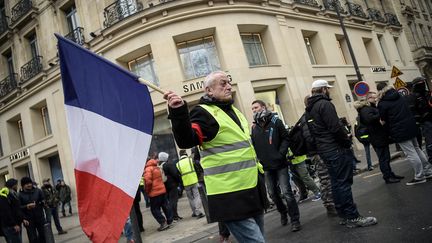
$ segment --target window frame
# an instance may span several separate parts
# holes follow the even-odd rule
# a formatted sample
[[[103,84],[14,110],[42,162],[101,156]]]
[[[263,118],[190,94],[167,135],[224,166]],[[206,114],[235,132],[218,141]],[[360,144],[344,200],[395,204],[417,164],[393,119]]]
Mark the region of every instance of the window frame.
[[[268,60],[263,42],[262,40],[261,33],[253,32],[240,32],[240,35],[245,52],[248,60],[249,66],[259,66],[268,65]],[[253,45],[255,48],[256,53],[260,53],[260,52],[257,47],[258,45],[260,48],[263,56],[262,58],[259,54],[258,58],[259,62],[258,64],[252,63],[252,61],[250,58],[246,49],[246,45],[244,44]],[[242,36],[251,36],[254,42],[252,43],[245,43],[245,41]],[[257,36],[259,41],[259,43],[255,42],[256,39],[253,37]],[[251,52],[250,52],[248,53],[253,53]]]
[[[134,72],[132,68],[132,64],[133,62],[138,63],[136,62],[142,59],[147,58],[148,58],[148,64],[145,64],[145,66],[149,66],[154,80],[149,80],[149,79],[145,77],[141,77],[145,79],[146,79],[154,84],[159,87],[160,86],[160,82],[155,68],[155,63],[154,58],[152,52],[149,52],[128,62],[128,66],[129,70],[137,75],[139,75],[138,73]]]
[[[47,106],[44,106],[40,108],[40,114],[42,119],[45,135],[46,136],[51,135],[52,133],[52,128],[49,116],[49,112]]]
[[[22,123],[22,119],[20,119],[16,121],[17,126],[20,140],[20,147],[24,147],[25,145],[25,139],[23,127]]]

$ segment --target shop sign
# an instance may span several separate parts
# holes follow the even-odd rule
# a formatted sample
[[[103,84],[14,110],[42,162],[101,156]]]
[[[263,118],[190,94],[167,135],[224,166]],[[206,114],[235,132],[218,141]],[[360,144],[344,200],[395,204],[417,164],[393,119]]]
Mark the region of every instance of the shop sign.
[[[13,161],[19,160],[23,158],[28,157],[30,154],[29,148],[26,149],[21,151],[20,151],[11,155],[10,158],[10,162],[15,162]]]
[[[371,67],[371,72],[374,73],[379,73],[384,72],[384,73],[386,72],[386,68],[384,67]]]
[[[198,90],[203,90],[204,86],[204,80],[199,81],[193,82],[186,84],[184,84],[183,87],[183,92],[186,93],[192,92]],[[230,80],[232,81],[232,79],[231,75],[227,75]]]

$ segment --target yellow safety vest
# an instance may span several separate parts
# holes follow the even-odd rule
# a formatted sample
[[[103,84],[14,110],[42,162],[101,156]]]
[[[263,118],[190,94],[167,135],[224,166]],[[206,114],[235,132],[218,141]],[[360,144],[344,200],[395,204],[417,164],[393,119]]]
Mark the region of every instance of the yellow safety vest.
[[[204,180],[206,185],[207,195],[215,195],[239,191],[253,188],[257,186],[258,178],[258,170],[263,168],[257,161],[255,151],[251,143],[251,139],[249,129],[249,125],[243,114],[234,107],[232,107],[240,122],[243,130],[221,109],[217,106],[199,105],[210,113],[217,122],[219,126],[218,132],[213,140],[203,143],[200,148],[201,160],[200,162],[204,171]]]
[[[9,193],[9,189],[6,187],[2,187],[4,188],[0,189],[0,196],[4,197],[8,198],[7,197]]]
[[[145,185],[144,177],[141,177],[140,182],[141,183],[138,185],[143,186]]]
[[[198,183],[198,178],[193,165],[192,160],[188,157],[186,157],[182,159],[176,165],[182,177],[183,185],[184,187],[189,186]]]

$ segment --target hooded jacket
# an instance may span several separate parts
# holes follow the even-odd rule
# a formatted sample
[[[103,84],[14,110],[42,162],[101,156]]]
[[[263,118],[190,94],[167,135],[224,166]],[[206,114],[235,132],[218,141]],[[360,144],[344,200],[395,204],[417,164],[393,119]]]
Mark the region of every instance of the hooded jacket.
[[[20,191],[18,195],[22,209],[24,214],[24,218],[32,223],[37,223],[41,224],[45,223],[44,207],[45,205],[44,196],[42,190],[38,188],[34,187],[30,190],[24,190]],[[27,208],[27,204],[32,203],[35,202],[37,207],[30,209]]]
[[[7,195],[1,195],[0,198],[0,226],[3,227],[12,227],[17,225],[21,225],[21,223],[23,220],[23,214],[20,208],[20,204],[18,199],[14,192],[13,193],[12,189],[8,188],[8,192]]]
[[[390,142],[389,138],[388,133],[380,123],[380,117],[378,108],[375,107],[375,105],[370,103],[365,100],[361,101],[354,102],[354,106],[358,113],[360,118],[360,122],[366,126],[369,132],[369,140],[373,147],[382,147],[387,146]]]
[[[147,194],[150,198],[158,196],[166,193],[166,189],[163,181],[161,172],[158,166],[158,161],[153,159],[147,161],[145,168],[144,176],[145,186],[145,190]]]
[[[285,127],[281,120],[271,113],[269,113],[265,118],[263,122],[259,122],[255,121],[254,125],[252,127],[252,134],[251,138],[258,158],[263,166],[264,170],[278,170],[287,167],[287,161],[286,157],[288,150],[289,143],[288,132]]]
[[[418,81],[413,84],[412,89],[412,94],[411,92],[410,97],[412,100],[412,104],[411,102],[412,107],[410,107],[412,111],[414,114],[416,121],[421,124],[427,121],[432,123],[432,98],[431,93],[429,93],[426,89],[426,85],[424,81],[422,82],[418,82]]]
[[[316,142],[317,150],[319,154],[335,151],[341,148],[350,148],[351,144],[351,141],[347,135],[347,132],[342,125],[339,119],[334,105],[330,102],[330,98],[323,94],[318,94],[310,96],[307,101],[306,114],[307,121],[312,119],[312,121],[308,123],[310,131]]]
[[[410,110],[406,101],[395,89],[390,86],[386,86],[385,88],[380,91],[378,95],[380,99],[378,103],[378,107],[381,120],[385,122],[384,127],[388,132],[391,138],[396,142],[402,142],[416,137],[418,130],[414,117]]]
[[[211,221],[224,222],[222,221],[240,220],[256,216],[263,212],[267,202],[265,186],[263,179],[259,176],[257,186],[254,188],[228,193],[213,195],[208,195],[209,216]],[[187,103],[182,106],[174,109],[169,106],[169,119],[171,119],[173,133],[177,144],[180,148],[185,149],[200,145],[204,142],[210,141],[215,138],[219,130],[219,125],[212,115],[203,108],[199,106],[194,107],[189,114]],[[222,109],[242,130],[239,119],[232,108],[232,102],[223,102],[215,100],[205,95],[199,101],[200,104],[215,105]]]

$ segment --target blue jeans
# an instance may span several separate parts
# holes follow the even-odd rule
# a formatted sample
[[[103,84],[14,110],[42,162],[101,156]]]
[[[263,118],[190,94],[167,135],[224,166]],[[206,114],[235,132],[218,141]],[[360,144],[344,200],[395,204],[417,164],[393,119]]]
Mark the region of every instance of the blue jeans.
[[[132,226],[131,222],[130,217],[128,217],[124,226],[123,233],[124,231],[124,235],[128,241],[134,240],[133,239],[133,235]]]
[[[368,169],[372,167],[372,164],[370,150],[370,143],[366,143],[364,144],[363,145],[365,150],[367,162]]]
[[[22,227],[19,232],[16,232],[14,228],[15,227],[3,227],[2,229],[5,236],[6,240],[7,243],[21,243],[22,241],[21,233],[22,229]]]
[[[265,178],[268,194],[275,204],[278,210],[282,214],[288,213],[291,219],[291,222],[299,222],[299,209],[295,198],[291,188],[290,179],[288,170],[288,166],[279,170],[271,170],[265,171]],[[282,199],[286,199],[287,207],[282,200]]]
[[[352,191],[351,186],[353,183],[353,172],[352,161],[354,160],[353,155],[350,149],[339,148],[341,149],[325,153],[321,153],[320,156],[325,163],[328,169],[331,180],[331,183],[335,207],[340,217],[347,219],[357,218],[359,215],[358,211],[353,199]]]
[[[242,220],[234,221],[226,221],[224,222],[226,226],[229,230],[234,236],[238,242],[245,243],[265,243],[264,234],[264,215],[260,213],[260,215]]]
[[[45,208],[46,216],[47,223],[51,224],[51,216],[54,220],[54,221],[56,228],[58,232],[62,232],[63,231],[62,227],[60,223],[58,211],[58,207],[50,208]]]

